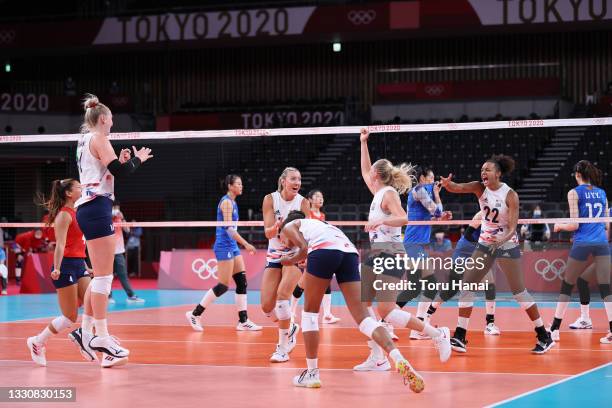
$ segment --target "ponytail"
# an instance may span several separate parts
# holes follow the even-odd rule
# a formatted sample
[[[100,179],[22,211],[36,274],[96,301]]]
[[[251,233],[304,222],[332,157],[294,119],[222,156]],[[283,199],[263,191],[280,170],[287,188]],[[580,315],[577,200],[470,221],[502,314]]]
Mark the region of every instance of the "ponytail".
[[[415,179],[414,172],[414,166],[405,163],[395,166],[387,159],[380,159],[373,164],[374,167],[382,183],[387,186],[390,186],[397,190],[399,194],[403,194],[412,188],[413,179]]]
[[[37,198],[37,205],[44,207],[49,211],[49,215],[45,225],[51,226],[60,210],[66,203],[66,192],[71,190],[76,180],[68,178],[70,179],[58,180],[52,181],[50,197],[47,201],[44,196],[45,195],[39,194]]]
[[[97,124],[98,120],[101,115],[108,115],[111,113],[109,108],[105,105],[99,102],[98,97],[92,94],[86,94],[83,103],[84,110],[85,112],[84,117],[84,121],[80,128],[81,133],[85,133],[93,131]]]
[[[602,174],[601,170],[597,168],[594,164],[587,160],[580,160],[574,167],[574,172],[580,174],[583,180],[595,186],[601,186],[602,180]]]

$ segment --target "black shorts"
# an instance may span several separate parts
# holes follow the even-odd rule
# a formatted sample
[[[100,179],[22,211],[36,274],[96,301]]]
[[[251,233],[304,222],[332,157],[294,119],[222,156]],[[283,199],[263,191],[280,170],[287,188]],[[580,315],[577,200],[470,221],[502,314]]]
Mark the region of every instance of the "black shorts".
[[[113,202],[110,198],[99,196],[88,202],[83,204],[78,207],[76,217],[80,228],[87,240],[92,240],[113,235],[115,234],[112,217],[112,208]]]
[[[53,285],[58,289],[70,286],[76,284],[78,280],[89,275],[86,266],[84,258],[68,258],[64,257],[60,267],[61,274],[57,280],[52,280]]]
[[[333,275],[336,275],[336,279],[339,284],[349,282],[360,282],[359,263],[359,256],[354,253],[348,253],[337,250],[323,249],[319,249],[309,253],[307,261],[307,272],[319,278],[332,280]]]

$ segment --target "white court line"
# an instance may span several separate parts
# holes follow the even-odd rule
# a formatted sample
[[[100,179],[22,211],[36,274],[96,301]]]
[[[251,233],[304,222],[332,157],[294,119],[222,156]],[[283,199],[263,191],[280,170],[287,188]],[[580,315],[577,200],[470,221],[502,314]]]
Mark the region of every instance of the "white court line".
[[[491,408],[499,406],[505,403],[513,401],[528,395],[530,395],[543,390],[557,385],[571,380],[590,373],[607,366],[611,364],[610,362],[593,368],[589,370],[571,376],[547,385],[539,387],[530,391],[517,395],[512,397],[487,406],[486,408]]]
[[[127,366],[149,366],[172,367],[220,368],[236,368],[259,369],[286,370],[300,370],[300,367],[284,367],[279,365],[261,366],[222,365],[192,364],[175,364],[153,363],[133,363],[129,362]],[[493,372],[476,372],[454,371],[423,371],[419,370],[419,373],[438,374],[464,374],[487,375],[510,375],[514,376],[518,375],[529,376],[543,376],[566,377],[571,377],[574,375],[566,374],[532,373],[515,373]],[[81,365],[92,365],[92,362],[78,361],[65,361],[61,360],[57,361],[51,360],[50,363],[76,364]],[[350,368],[320,368],[319,371],[346,371],[359,373]],[[5,363],[22,363],[30,365],[33,363],[29,360],[0,360],[0,364]]]
[[[137,342],[146,343],[185,343],[208,344],[232,344],[255,345],[276,345],[276,342],[259,342],[237,341],[205,341],[183,340],[162,340],[140,339],[128,339],[122,338],[120,342],[125,343]],[[567,348],[561,349],[557,348],[558,351],[585,352],[612,352],[612,348],[610,349],[573,348]],[[469,349],[482,350],[516,350],[525,351],[529,347],[481,347],[473,346]],[[353,347],[366,348],[367,346],[364,341],[364,344],[344,344],[320,343],[320,346],[333,347]],[[402,345],[395,344],[396,347],[400,349],[434,349],[434,346]],[[28,337],[6,336],[2,336],[0,340],[26,340]],[[49,340],[65,342],[71,342],[66,338],[52,338]],[[299,345],[303,345],[303,343],[296,343]]]

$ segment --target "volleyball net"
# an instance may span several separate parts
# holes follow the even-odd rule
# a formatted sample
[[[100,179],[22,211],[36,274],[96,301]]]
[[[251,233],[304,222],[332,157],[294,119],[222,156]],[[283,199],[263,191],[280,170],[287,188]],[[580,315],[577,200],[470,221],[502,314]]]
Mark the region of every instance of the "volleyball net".
[[[240,211],[239,232],[259,249],[254,257],[243,252],[248,268],[259,273],[263,267],[267,242],[264,236],[261,207],[264,196],[277,189],[278,178],[285,167],[297,167],[302,175],[301,195],[317,189],[323,192],[325,203],[322,209],[329,221],[339,226],[359,248],[367,248],[368,237],[364,230],[372,197],[361,177],[359,132],[362,126],[267,129],[242,129],[210,131],[121,133],[111,135],[111,141],[117,152],[123,148],[147,146],[153,149],[154,158],[147,162],[131,177],[116,183],[116,199],[125,220],[125,244],[130,238],[127,227],[131,228],[132,246],[139,241],[137,261],[140,275],[168,275],[163,287],[197,287],[216,274],[216,259],[212,247],[215,237],[215,227],[226,224],[215,221],[218,201],[223,194],[220,183],[228,173],[240,175],[245,188],[237,201]],[[612,118],[570,119],[426,124],[421,125],[391,124],[367,126],[370,132],[369,149],[372,161],[382,158],[431,168],[437,178],[452,173],[457,182],[480,180],[480,167],[492,154],[505,154],[514,157],[517,169],[503,180],[518,192],[521,205],[519,225],[526,271],[542,280],[529,283],[535,291],[559,290],[560,278],[564,273],[572,233],[552,231],[555,223],[572,221],[581,223],[610,222],[612,218],[588,219],[569,219],[567,192],[576,185],[572,175],[573,165],[580,160],[589,160],[602,171],[601,188],[610,192]],[[48,196],[52,180],[78,176],[75,157],[78,134],[0,136],[0,225],[8,242],[18,234],[42,227],[43,210],[33,202],[37,192]],[[412,225],[432,224],[431,247],[442,249],[446,239],[455,248],[462,231],[479,208],[475,196],[451,194],[443,190],[441,196],[445,210],[453,212],[453,220],[412,222]],[[177,271],[186,271],[190,284],[174,282]],[[445,235],[441,244],[434,243],[440,234]],[[447,268],[436,266],[443,273],[448,273]]]

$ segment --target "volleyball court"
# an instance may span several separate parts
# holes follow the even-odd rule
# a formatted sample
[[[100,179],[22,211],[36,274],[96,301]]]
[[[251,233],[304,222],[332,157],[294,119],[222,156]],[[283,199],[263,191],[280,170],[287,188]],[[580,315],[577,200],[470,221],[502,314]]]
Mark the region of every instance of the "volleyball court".
[[[294,387],[291,380],[307,366],[302,332],[287,362],[270,363],[270,357],[278,343],[278,325],[261,310],[263,274],[267,259],[261,202],[266,194],[275,190],[283,167],[294,166],[303,171],[301,194],[320,189],[327,221],[339,227],[360,250],[368,248],[368,234],[364,232],[371,199],[359,176],[359,127],[301,129],[116,134],[113,138],[121,148],[134,144],[152,146],[159,160],[157,171],[186,171],[195,159],[211,160],[216,155],[214,183],[202,185],[202,203],[175,203],[161,210],[142,203],[124,203],[123,212],[135,214],[118,227],[142,228],[142,271],[149,279],[133,279],[133,289],[145,303],[132,303],[116,281],[113,290],[115,302],[109,309],[109,327],[131,352],[127,366],[102,371],[98,364],[85,362],[64,333],[50,339],[47,345],[47,368],[36,367],[26,346],[26,339],[40,331],[59,311],[55,294],[48,280],[49,257],[34,255],[20,287],[9,284],[9,296],[0,296],[0,361],[4,386],[72,386],[77,388],[77,403],[100,407],[110,401],[152,406],[173,405],[267,406],[278,401],[300,406],[314,404],[344,406],[384,404],[393,407],[407,404],[475,406],[500,405],[532,406],[539,403],[601,405],[609,398],[612,346],[599,342],[608,333],[608,319],[595,282],[591,282],[590,329],[570,329],[568,325],[584,316],[575,291],[564,317],[559,340],[545,355],[534,355],[530,351],[536,338],[533,327],[516,302],[502,272],[493,269],[496,289],[493,314],[500,335],[485,334],[491,312],[488,295],[478,291],[468,330],[468,352],[455,353],[443,364],[431,341],[411,339],[411,330],[395,328],[396,346],[424,378],[425,391],[414,395],[394,371],[362,372],[353,370],[370,354],[366,339],[353,321],[335,281],[320,314],[340,319],[330,324],[321,319],[318,361],[323,386],[317,390]],[[557,142],[564,129],[578,132],[553,188],[567,191],[574,187],[572,166],[581,159],[593,162],[604,172],[603,188],[609,187],[611,118],[594,119],[370,126],[370,152],[372,159],[387,158],[394,163],[432,164],[436,180],[453,172],[460,181],[480,180],[481,166],[492,154],[512,152],[519,170],[505,180],[512,188],[534,174],[531,168],[543,150]],[[570,219],[567,203],[538,203],[528,185],[517,191],[522,204],[518,225],[548,225],[550,236],[543,244],[522,243],[521,263],[526,287],[535,299],[547,328],[553,321],[562,278],[566,268],[572,234],[554,231],[553,225],[567,222],[592,223],[587,219]],[[233,226],[257,250],[251,255],[241,247],[248,285],[246,296],[237,301],[236,281],[198,316],[203,331],[195,331],[185,315],[201,304],[204,295],[217,286],[219,258],[213,247],[216,226]],[[477,200],[443,192],[444,209],[453,213],[453,220],[414,222],[408,225],[431,225],[434,235],[441,233],[455,246],[477,210]],[[239,222],[212,221],[217,202],[224,192],[211,187],[226,174],[239,174],[245,187],[236,201],[241,208]],[[0,144],[17,157],[34,142],[71,152],[77,135],[0,137]],[[458,298],[451,299],[431,316],[431,326],[456,328]],[[236,330],[246,301],[249,320],[263,330]],[[163,162],[164,150],[183,149],[186,163]],[[142,174],[135,183],[145,190],[155,187],[155,181]],[[39,223],[3,224],[2,228],[38,228]],[[417,297],[409,299],[404,309],[417,316]],[[438,283],[449,280],[449,270],[435,270]],[[185,221],[185,216],[208,210],[208,216]],[[227,138],[238,138],[251,149],[238,148]],[[335,160],[312,165],[320,153]],[[300,137],[316,142],[312,150],[297,141]],[[303,299],[292,313],[300,324]],[[533,204],[542,204],[541,217],[533,218]],[[207,152],[197,153],[198,141],[211,148]],[[451,254],[448,248],[433,252],[441,257]],[[270,174],[261,174],[262,168],[270,168]],[[213,142],[224,146],[214,151]],[[205,208],[187,210],[191,205]]]

